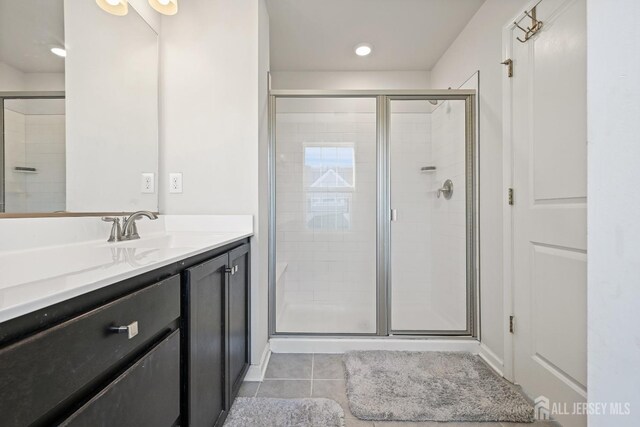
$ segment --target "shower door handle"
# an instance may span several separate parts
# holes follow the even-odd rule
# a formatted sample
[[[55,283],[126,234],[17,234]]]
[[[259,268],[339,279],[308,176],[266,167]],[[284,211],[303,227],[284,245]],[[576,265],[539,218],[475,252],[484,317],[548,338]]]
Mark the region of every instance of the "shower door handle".
[[[397,221],[397,209],[391,209],[390,218],[391,221]]]

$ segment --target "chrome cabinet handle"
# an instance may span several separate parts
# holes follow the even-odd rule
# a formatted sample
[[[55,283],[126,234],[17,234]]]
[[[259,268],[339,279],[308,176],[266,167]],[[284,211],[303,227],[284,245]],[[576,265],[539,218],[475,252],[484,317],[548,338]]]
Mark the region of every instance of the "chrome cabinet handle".
[[[109,331],[116,334],[127,333],[128,339],[131,339],[137,335],[138,335],[138,323],[139,322],[135,321],[130,324],[126,326],[115,326],[109,327]]]

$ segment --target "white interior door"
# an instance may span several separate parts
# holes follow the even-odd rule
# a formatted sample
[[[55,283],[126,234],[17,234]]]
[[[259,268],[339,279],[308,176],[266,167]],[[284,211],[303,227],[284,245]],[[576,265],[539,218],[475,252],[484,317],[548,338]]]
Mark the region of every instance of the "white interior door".
[[[565,426],[586,426],[586,416],[557,413],[558,409],[573,412],[573,402],[585,402],[587,386],[586,343],[587,330],[586,317],[587,274],[586,235],[586,169],[587,165],[586,110],[586,0],[542,0],[537,7],[537,18],[543,22],[543,29],[523,44],[516,37],[524,38],[522,30],[515,28],[511,31],[510,45],[514,68],[511,96],[514,205],[513,210],[513,239],[514,367],[514,378],[533,400],[542,395],[549,400],[551,415]],[[524,28],[532,23],[527,17],[521,24]]]

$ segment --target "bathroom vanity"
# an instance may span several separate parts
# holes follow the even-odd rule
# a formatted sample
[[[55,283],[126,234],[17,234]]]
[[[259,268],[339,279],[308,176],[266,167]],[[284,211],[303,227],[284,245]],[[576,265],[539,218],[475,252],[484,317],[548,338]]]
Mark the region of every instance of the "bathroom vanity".
[[[129,426],[205,426],[222,425],[249,366],[250,344],[250,231],[214,232],[208,231],[195,232],[175,231],[150,234],[135,242],[106,243],[102,240],[37,250],[36,255],[73,259],[83,253],[88,257],[111,259],[110,263],[83,261],[85,268],[69,262],[69,271],[27,282],[33,278],[25,270],[23,283],[7,286],[19,272],[20,259],[34,254],[24,251],[0,255],[0,265],[7,268],[0,275],[4,281],[0,293],[0,406],[3,426],[93,426],[106,425]],[[46,270],[46,261],[32,264]]]

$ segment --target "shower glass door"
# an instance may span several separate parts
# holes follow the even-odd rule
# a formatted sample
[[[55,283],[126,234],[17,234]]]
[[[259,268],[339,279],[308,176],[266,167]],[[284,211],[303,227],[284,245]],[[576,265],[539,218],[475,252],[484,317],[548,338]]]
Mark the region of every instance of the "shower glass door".
[[[474,336],[476,282],[475,271],[477,248],[475,206],[475,89],[433,91],[409,95],[377,94],[371,91],[306,92],[298,91],[272,91],[270,99],[270,148],[269,329],[271,335],[447,335]]]
[[[389,272],[390,332],[396,334],[430,333],[435,334],[469,334],[470,328],[468,258],[469,220],[473,218],[468,215],[471,200],[467,191],[468,179],[471,175],[472,153],[467,141],[467,109],[465,100],[410,99],[390,99],[388,106],[389,127],[388,134],[390,209],[390,268]]]
[[[275,212],[275,263],[272,267],[272,284],[275,333],[338,334],[376,334],[376,237],[377,167],[376,98],[300,97],[296,98],[277,98],[274,106],[272,160],[275,178],[272,208]]]

